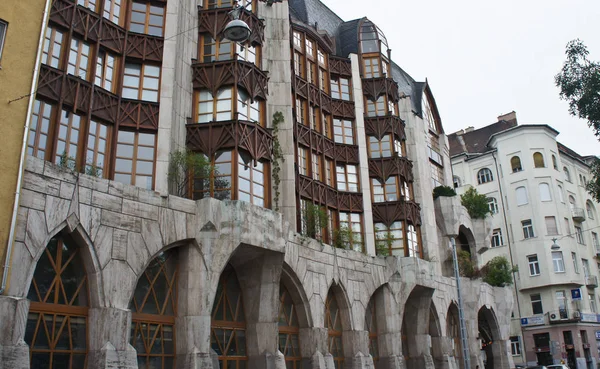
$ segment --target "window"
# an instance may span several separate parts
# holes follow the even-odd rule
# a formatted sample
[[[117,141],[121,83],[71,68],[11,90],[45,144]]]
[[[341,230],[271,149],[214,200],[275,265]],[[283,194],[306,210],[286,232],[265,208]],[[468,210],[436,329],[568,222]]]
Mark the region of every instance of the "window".
[[[244,120],[256,123],[260,123],[260,103],[256,99],[253,103],[249,94],[244,90],[238,87],[237,102],[237,119]]]
[[[176,346],[175,341],[175,322],[177,314],[178,258],[177,247],[159,255],[150,262],[150,263],[139,279],[129,307],[132,312],[131,325],[131,345],[136,348],[138,365],[140,369],[171,369],[175,361]]]
[[[563,203],[565,202],[563,192],[563,187],[560,185],[558,185],[558,192],[560,201]]]
[[[558,170],[558,166],[556,156],[554,155],[552,155],[552,159],[553,167],[555,170]]]
[[[90,55],[90,46],[82,40],[72,39],[69,53],[68,62],[67,73],[68,73],[81,78],[87,80],[90,67],[89,63]]]
[[[102,50],[98,52],[96,69],[95,84],[100,87],[105,89],[113,93],[114,70],[115,68],[115,57],[109,53]]]
[[[284,355],[286,363],[286,367],[292,369],[299,369],[301,364],[302,359],[299,347],[299,324],[296,312],[296,308],[289,292],[282,282],[280,283],[279,292],[280,300],[279,311],[279,320],[278,329],[279,333],[278,348],[280,352]]]
[[[333,180],[335,171],[334,166],[334,161],[326,158],[325,161],[325,180],[326,184],[333,187],[334,186],[334,182]]]
[[[119,131],[117,137],[117,144],[115,164],[115,173],[114,180],[120,182],[127,184],[132,184],[147,189],[153,189],[154,164],[156,141],[155,134],[130,132],[131,131]]]
[[[565,236],[570,235],[570,225],[569,220],[568,218],[564,218],[565,229],[564,232]]]
[[[541,168],[545,167],[545,164],[543,156],[540,152],[535,152],[533,155],[534,164],[535,168]]]
[[[387,115],[386,114],[386,106],[385,97],[381,94],[375,102],[369,99],[365,99],[366,110],[365,108],[367,118],[368,117],[383,116]]]
[[[571,178],[570,173],[567,167],[565,167],[567,166],[563,167],[563,171],[565,176],[565,180],[568,182],[571,182]]]
[[[111,127],[91,120],[89,125],[86,154],[85,169],[86,174],[102,177],[106,169],[106,157],[108,154],[108,142],[110,142],[110,137]]]
[[[344,364],[344,359],[342,335],[343,330],[341,313],[335,296],[331,290],[330,291],[326,299],[325,306],[325,324],[328,333],[327,340],[327,348],[329,353],[333,356],[334,366],[337,369],[341,369]]]
[[[78,247],[68,238],[54,238],[49,241],[36,266],[27,297],[31,302],[24,337],[25,342],[29,345],[30,363],[30,368],[50,368],[50,362],[56,368],[75,369],[85,367],[87,352],[87,345],[89,293],[85,265]]]
[[[566,304],[565,290],[558,290],[560,291],[555,291],[555,296],[559,310],[559,315],[561,319],[565,319],[568,318],[568,314]]]
[[[195,173],[193,185],[193,199],[196,200],[208,197],[212,197],[221,200],[226,200],[231,199],[232,180],[233,164],[232,166],[233,156],[231,151],[217,151],[210,159],[205,157],[205,159],[210,165],[210,171],[198,171],[201,173]]]
[[[558,235],[558,231],[556,219],[554,216],[546,216],[545,218],[545,222],[547,233],[547,235]]]
[[[41,62],[45,64],[55,68],[59,68],[59,65],[61,54],[63,38],[63,33],[53,28],[49,27],[46,30],[44,43],[42,60]]]
[[[232,42],[224,37],[222,40],[217,40],[213,39],[211,35],[207,33],[200,36],[200,47],[199,60],[204,63],[222,60],[228,60],[232,58]]]
[[[533,314],[543,314],[543,310],[541,296],[540,294],[531,294],[530,297],[532,308]]]
[[[296,98],[295,103],[295,116],[296,122],[297,122],[303,125],[306,125],[307,120],[306,115],[306,106],[307,102],[305,100],[298,98]]]
[[[312,165],[312,178],[319,181],[322,181],[321,169],[322,165],[321,160],[323,159],[318,155],[312,152],[312,161],[311,159]]]
[[[334,140],[336,143],[349,144],[354,144],[353,135],[353,125],[352,121],[339,119],[334,119],[333,123],[334,129]]]
[[[532,222],[531,220],[525,220],[521,222],[522,224],[523,234],[525,239],[531,238],[534,237]]]
[[[594,208],[591,202],[588,200],[586,203],[586,209],[588,217],[588,218],[593,220],[594,218]]]
[[[574,270],[575,273],[579,273],[579,267],[577,261],[577,257],[575,252],[571,252],[572,259]]]
[[[55,164],[61,164],[61,161],[67,160],[66,164],[70,167],[75,168],[78,150],[79,138],[82,137],[81,131],[82,125],[82,116],[63,110],[62,109],[60,117],[58,134],[56,138],[56,143]]]
[[[584,272],[584,275],[587,279],[590,275],[589,261],[586,259],[584,259],[582,257],[582,267]]]
[[[376,57],[363,57],[364,74],[364,78],[376,78],[381,76],[380,63],[379,56],[374,56]]]
[[[520,341],[519,336],[512,336],[510,337],[511,347],[511,352],[512,356],[520,356],[521,354],[521,345]]]
[[[406,228],[407,248],[408,253],[407,254],[408,257],[421,257],[421,253],[419,235],[416,227],[412,224],[408,223]]]
[[[512,172],[514,173],[517,172],[522,171],[522,168],[520,158],[517,156],[513,156],[510,161],[511,163]]]
[[[7,30],[8,24],[5,22],[1,20],[0,21],[0,61],[1,61],[3,49],[6,37]]]
[[[493,176],[491,170],[487,168],[482,168],[484,169],[479,170],[477,177],[478,177],[478,184],[482,184],[487,183],[493,181]]]
[[[396,221],[391,224],[389,228],[384,223],[375,223],[375,230],[376,242],[379,248],[381,247],[387,249],[388,255],[401,256],[405,256],[404,246],[403,225],[403,221]]]
[[[339,225],[340,229],[347,229],[350,233],[347,243],[348,248],[356,251],[363,252],[363,235],[361,215],[357,213],[351,213],[339,212]]]
[[[308,161],[308,149],[302,147],[298,147],[298,166],[299,174],[306,176],[310,175],[308,174],[308,168],[309,170]]]
[[[145,65],[129,63],[125,64],[122,95],[125,98],[142,100],[156,102],[158,101],[158,95],[160,75],[160,67],[151,65],[143,64]]]
[[[44,160],[47,149],[49,149],[48,144],[48,137],[50,125],[50,121],[52,110],[52,105],[43,102],[36,99],[33,106],[32,117],[30,125],[30,130],[28,138],[28,154]]]
[[[373,202],[378,203],[376,202],[397,201],[400,196],[398,186],[398,178],[395,176],[390,176],[386,181],[384,185],[379,178],[371,178]]]
[[[116,24],[119,24],[120,19],[121,7],[121,0],[105,0],[104,5],[103,17],[111,21]]]
[[[454,188],[457,188],[461,186],[461,182],[460,177],[459,177],[455,175],[453,177],[453,184]]]
[[[245,201],[261,207],[265,206],[266,191],[265,190],[265,165],[258,160],[254,161],[248,153],[240,152],[238,156],[238,200]]]
[[[304,58],[300,52],[296,51],[294,51],[294,71],[297,76],[302,77],[303,77],[305,73],[304,70]]]
[[[432,184],[432,188],[433,188],[444,185],[444,181],[443,168],[436,164],[430,161],[430,167]]]
[[[516,197],[517,205],[524,205],[528,203],[528,201],[527,192],[525,187],[521,186],[522,187],[517,187],[515,191],[516,191]]]
[[[93,11],[97,10],[96,9],[96,0],[77,0],[77,4],[85,7]]]
[[[331,97],[333,98],[345,100],[351,100],[350,82],[348,78],[338,77],[332,77],[330,82],[331,90]]]
[[[302,47],[302,34],[296,31],[293,31],[293,40],[294,46],[301,49]]]
[[[530,276],[536,276],[541,274],[540,272],[540,268],[537,255],[531,255],[527,257],[529,266]]]
[[[565,272],[564,264],[563,255],[561,251],[552,251],[552,256],[554,272],[559,273]]]
[[[569,201],[570,209],[572,210],[576,208],[576,203],[575,199],[571,194],[569,197]]]
[[[385,135],[379,140],[374,136],[369,136],[369,152],[370,158],[392,157],[392,153],[402,157],[402,143],[391,135]]]
[[[492,197],[489,197],[487,198],[490,211],[491,214],[495,214],[498,213],[499,209],[498,208],[498,204],[496,198]]]
[[[599,235],[595,232],[591,232],[592,237],[593,245],[594,246],[596,251],[600,250],[600,244],[598,236]]]
[[[358,170],[356,165],[351,165],[348,164],[344,165],[336,165],[336,174],[337,190],[343,191],[358,192],[359,188],[358,179]]]
[[[198,98],[197,113],[197,122],[204,123],[215,121],[225,121],[233,119],[233,91],[231,87],[218,89],[216,97],[214,96],[207,90],[202,90],[197,93]],[[249,112],[248,106],[246,109],[246,114],[255,114],[251,111]],[[239,100],[238,101],[238,105],[244,105]]]
[[[589,297],[590,311],[593,313],[597,313],[597,307],[595,298],[595,294],[591,293],[589,293],[588,296]]]
[[[575,226],[575,231],[577,242],[582,245],[586,244],[584,242],[584,240],[582,230],[583,229],[579,226]]]
[[[164,16],[164,8],[151,5],[152,4],[145,4],[134,2],[132,4],[130,24],[129,31],[148,34],[150,35],[162,37],[163,36]]]
[[[539,186],[539,191],[540,201],[552,201],[551,193],[550,191],[550,187],[548,183],[540,183]]]
[[[494,229],[492,234],[491,243],[491,247],[496,247],[504,245],[502,236],[502,232],[501,229]]]

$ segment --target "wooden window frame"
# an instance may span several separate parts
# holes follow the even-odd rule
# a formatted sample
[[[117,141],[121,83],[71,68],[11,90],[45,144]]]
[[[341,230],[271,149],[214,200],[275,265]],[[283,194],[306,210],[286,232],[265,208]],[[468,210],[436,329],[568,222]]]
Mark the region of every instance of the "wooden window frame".
[[[45,64],[58,69],[62,67],[62,55],[64,50],[63,46],[66,38],[63,32],[55,28],[51,27],[47,27],[44,38],[43,54],[41,63]]]
[[[122,25],[121,24],[122,15],[124,8],[122,0],[104,0],[104,8],[102,11],[103,18],[104,18],[118,25]]]
[[[62,109],[57,120],[54,141],[53,139],[54,155],[53,162],[58,165],[65,165],[70,168],[75,169],[79,168],[82,162],[80,152],[87,129],[86,118],[83,116],[64,109]],[[62,141],[64,146],[63,150],[59,150]]]
[[[360,192],[360,181],[359,168],[357,165],[349,164],[336,164],[336,178],[337,188],[339,191],[352,192]],[[353,173],[350,169],[353,167],[354,171]],[[353,180],[353,176],[355,177],[355,181]]]
[[[311,160],[311,172],[312,178],[318,181],[323,181],[322,169],[323,165],[322,164],[322,160],[323,160],[321,156],[313,152],[312,151]]]
[[[118,57],[105,50],[101,50],[97,53],[96,60],[95,78],[94,82],[96,86],[100,87],[112,93],[114,93],[117,82],[119,76],[118,71]],[[113,75],[108,79],[109,72]]]
[[[379,140],[373,136],[368,136],[369,142],[368,141],[369,155],[370,158],[381,158],[390,157],[394,154],[396,150],[393,150],[392,145],[392,135],[385,135]],[[387,150],[384,148],[387,142],[388,149]]]
[[[97,12],[97,9],[100,1],[94,0],[77,0],[77,5],[83,6],[84,7],[94,12]]]
[[[87,81],[92,74],[91,72],[93,48],[90,44],[82,40],[73,37],[70,41],[69,52],[67,59],[67,73],[83,79]],[[87,48],[87,54],[83,51]],[[72,61],[73,56],[76,58]]]
[[[135,131],[123,130],[119,130],[117,134],[117,138],[116,142],[117,146],[117,150],[115,151],[114,164],[112,165],[114,174],[114,180],[127,184],[134,185],[141,188],[154,189],[155,174],[156,170],[157,142],[157,133],[152,132],[150,133]],[[150,175],[146,174],[142,174],[142,176],[146,177],[150,176],[151,182],[150,187],[137,184],[137,179],[139,162],[152,162],[152,172]],[[139,159],[139,147],[146,148],[152,147],[153,151],[153,158],[151,161],[146,159]],[[117,160],[127,160],[131,161],[131,167],[130,172],[124,172],[117,169]],[[123,156],[119,155],[118,151],[119,149],[119,145],[129,146],[133,146],[133,153],[131,157]],[[141,134],[154,136],[154,142],[153,146],[147,145],[140,145],[139,142]],[[119,141],[121,135],[126,133],[133,134],[133,143]],[[130,179],[129,183],[126,183],[116,177],[119,175],[129,175]]]
[[[358,213],[348,212],[338,212],[338,221],[339,229],[346,228],[349,232],[351,236],[347,241],[348,243],[348,249],[364,253],[364,246],[365,248],[364,239],[364,232],[363,219],[362,214]],[[355,228],[359,228],[358,230]]]
[[[144,3],[133,1],[132,0],[129,15],[129,25],[128,30],[131,32],[140,33],[158,37],[164,37],[166,12],[165,11],[165,7],[157,6],[151,3]],[[133,20],[133,13],[144,14],[144,23],[137,22]],[[153,16],[158,16],[162,18],[161,26],[154,24],[149,24]],[[144,28],[143,32],[138,32],[132,29],[133,25],[141,26]],[[149,34],[150,28],[160,28],[160,34],[150,33]],[[137,10],[133,8],[137,5],[145,7],[145,11]],[[159,13],[153,12],[154,8],[163,10]]]
[[[33,107],[28,139],[28,154],[42,159],[46,159],[52,149],[51,133],[51,128],[53,125],[53,113],[56,108],[52,105],[40,100],[36,99]],[[44,141],[44,146],[40,147],[40,140]],[[48,123],[42,123],[45,118]]]
[[[372,198],[373,203],[377,203],[393,201],[398,201],[403,198],[399,186],[398,187],[399,182],[398,177],[394,176],[390,176],[383,184],[379,178],[371,178]],[[378,201],[376,198],[376,196],[382,196]],[[376,190],[381,190],[379,191],[376,194]]]
[[[340,118],[333,118],[333,129],[334,141],[337,143],[353,145],[355,144],[354,131],[354,121]]]
[[[112,126],[103,123],[92,119],[88,125],[87,133],[85,163],[85,172],[88,174],[103,177],[108,173],[110,158],[110,144],[112,141]],[[104,150],[100,151],[99,144],[100,141],[104,141]],[[103,161],[101,165],[98,165],[99,155],[103,155]],[[106,135],[103,137],[101,136],[103,127],[105,127]],[[90,147],[92,141],[94,142],[93,147]]]
[[[300,146],[298,148],[298,170],[300,175],[309,176],[310,176],[309,154],[310,149]]]
[[[328,332],[327,345],[328,351],[333,357],[335,369],[342,369],[344,363],[343,342],[342,337],[343,327],[341,323],[337,324],[339,319],[341,319],[341,313],[335,296],[331,291],[326,298],[325,307],[325,324]],[[339,343],[338,349],[341,349],[343,355],[337,356],[331,352],[334,343],[337,347],[337,343]],[[335,313],[332,317],[332,302],[334,302],[333,308],[335,308]]]
[[[207,162],[210,166],[210,170],[208,180],[208,189],[198,191],[195,185],[195,181],[200,180],[200,181],[205,180],[204,173],[199,176],[194,176],[190,182],[191,187],[189,191],[192,195],[192,199],[196,200],[208,197],[211,197],[219,199],[232,199],[237,188],[233,180],[236,174],[237,162],[237,152],[234,150],[225,150],[223,151],[218,151],[209,158]],[[229,168],[228,174],[219,173],[218,168],[224,164],[227,165],[228,162]],[[217,187],[217,183],[221,185],[228,180],[228,187]],[[197,193],[206,194],[209,196],[204,195],[200,196],[196,196]],[[228,152],[229,158],[222,156]]]
[[[368,117],[372,117],[385,116],[388,114],[387,109],[387,99],[385,95],[380,95],[375,102],[369,99],[365,99],[365,115]]]
[[[376,243],[380,243],[380,247],[387,249],[387,255],[406,256],[405,233],[404,235],[405,221],[394,221],[389,227],[382,223],[375,223],[374,227],[375,229]]]
[[[269,164],[266,162],[257,161],[253,164],[253,160],[247,152],[243,154],[238,149],[238,161],[236,177],[238,190],[237,193],[237,199],[239,200],[248,202],[252,204],[266,208],[269,206],[269,175]],[[250,183],[250,190],[246,191],[242,190],[239,183],[242,178],[246,180]],[[263,187],[263,192],[262,197],[255,193],[256,184]],[[248,167],[248,177],[242,177],[242,167]],[[249,196],[250,201],[244,200],[241,197],[241,192]],[[262,175],[263,181],[259,182],[256,178],[258,172]],[[249,160],[247,164],[242,155],[247,155]],[[258,169],[260,166],[262,170]]]
[[[363,54],[362,56],[363,78],[377,78],[381,77],[383,72],[382,69],[382,64],[380,54],[376,53],[377,54]]]
[[[161,67],[157,65],[149,64],[129,63],[125,63],[122,75],[123,75],[123,81],[121,91],[122,95],[126,95],[126,89],[136,93],[136,97],[124,96],[122,98],[153,102],[158,102],[160,98],[161,72]],[[125,85],[125,79],[127,76],[138,79],[137,85]],[[147,73],[147,68],[151,67],[158,68],[158,77]],[[144,92],[156,93],[156,99],[144,99]],[[156,79],[157,79],[157,88],[149,88],[150,81]],[[132,70],[138,70],[140,74],[134,74],[128,73],[127,69]]]
[[[337,77],[330,77],[330,85],[331,97],[337,99],[348,101],[352,101],[352,91],[351,80],[348,78],[339,76]],[[348,90],[345,94],[343,91],[345,86]]]
[[[300,343],[300,329],[297,317],[296,307],[292,300],[288,290],[283,283],[280,283],[279,310],[279,321],[278,330],[279,338],[278,343],[279,345],[284,337],[286,344],[283,349],[280,345],[279,348],[280,352],[284,355],[286,363],[291,364],[291,369],[300,369],[302,358],[299,351]],[[287,344],[295,337],[298,344],[298,355],[294,356],[287,350],[290,346]],[[288,306],[291,306],[288,312]]]

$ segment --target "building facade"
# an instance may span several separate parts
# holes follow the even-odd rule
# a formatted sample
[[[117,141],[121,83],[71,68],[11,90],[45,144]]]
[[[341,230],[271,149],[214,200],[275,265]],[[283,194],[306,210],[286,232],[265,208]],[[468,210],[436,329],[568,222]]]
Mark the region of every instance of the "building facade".
[[[464,354],[459,345],[459,308],[448,240],[466,228],[475,250],[487,241],[485,223],[470,219],[456,199],[432,199],[432,188],[451,181],[449,148],[429,83],[415,81],[393,61],[383,32],[367,18],[345,22],[319,1],[245,2],[239,16],[252,30],[249,41],[239,44],[221,37],[234,4],[230,1],[120,0],[52,0],[40,43],[38,84],[30,100],[31,110],[22,160],[24,171],[14,237],[9,244],[8,287],[0,299],[0,350],[0,368],[459,368]],[[508,338],[513,299],[508,288],[492,287],[480,281],[463,280],[463,302],[470,362],[483,368],[512,368]]]
[[[459,193],[472,186],[488,197],[491,214],[489,218],[492,235],[489,244],[479,251],[482,263],[498,255],[506,255],[519,270],[515,275],[515,305],[511,330],[511,345],[515,363],[530,363],[551,364],[563,361],[573,368],[593,368],[598,360],[600,331],[597,288],[600,269],[597,259],[599,248],[598,234],[600,229],[596,211],[597,204],[585,189],[586,180],[591,177],[589,164],[594,157],[583,157],[556,141],[558,132],[547,125],[518,125],[515,112],[498,117],[498,122],[477,130],[469,129],[450,135],[454,184]]]

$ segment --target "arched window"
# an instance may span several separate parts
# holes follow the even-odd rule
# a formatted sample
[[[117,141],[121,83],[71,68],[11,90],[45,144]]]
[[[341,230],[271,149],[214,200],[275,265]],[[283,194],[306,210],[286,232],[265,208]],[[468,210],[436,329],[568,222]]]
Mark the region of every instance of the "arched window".
[[[571,209],[575,209],[576,207],[576,203],[575,198],[571,195],[569,195],[569,202]]]
[[[131,344],[136,349],[139,369],[170,369],[175,367],[175,320],[177,313],[177,281],[178,277],[177,266],[177,251],[174,249],[160,254],[154,258],[139,279],[130,306],[132,313],[132,327]]]
[[[513,156],[510,161],[511,163],[512,173],[522,171],[522,167],[520,159],[518,156]]]
[[[369,336],[369,351],[372,357],[374,362],[377,362],[379,358],[378,342],[377,325],[377,319],[375,298],[373,296],[367,306],[365,314],[365,328],[368,332]]]
[[[457,188],[461,186],[461,181],[459,176],[454,175],[453,178],[453,182],[454,188]]]
[[[51,239],[37,264],[28,294],[28,298],[31,302],[25,334],[25,342],[30,346],[30,368],[62,368],[71,369],[84,368],[86,364],[87,348],[87,324],[89,295],[86,271],[79,250],[70,239],[58,237]]]
[[[565,180],[569,182],[571,182],[571,178],[570,173],[567,167],[565,167],[567,166],[563,167],[563,171],[565,176]]]
[[[539,191],[540,201],[552,201],[551,193],[550,191],[550,187],[548,183],[540,183],[539,186]]]
[[[555,170],[558,170],[558,166],[556,156],[554,155],[552,155],[552,159],[553,167]]]
[[[478,177],[478,184],[482,184],[493,181],[493,176],[491,170],[487,168],[482,168],[484,169],[479,170],[477,177]]]
[[[459,326],[458,313],[455,305],[451,305],[448,312],[447,325],[447,337],[451,339],[452,349],[453,356],[457,358],[462,357],[461,352],[460,333]]]
[[[491,214],[495,214],[498,213],[498,205],[497,201],[495,197],[488,197],[487,199]]]
[[[327,297],[325,305],[325,325],[328,330],[328,351],[333,356],[334,364],[336,369],[343,369],[344,357],[342,339],[342,326],[340,310],[333,291],[330,290]]]
[[[222,273],[220,278],[212,311],[211,330],[211,346],[218,356],[220,368],[245,369],[247,358],[246,349],[246,328],[245,315],[243,306],[241,289],[235,273],[232,267],[229,264]]]
[[[534,164],[535,168],[541,168],[545,167],[544,159],[542,154],[539,152],[535,152],[533,155]]]
[[[595,210],[593,205],[589,199],[586,203],[586,208],[587,214],[589,219],[594,219],[595,217]]]
[[[280,287],[279,326],[279,351],[284,355],[286,362],[286,368],[291,369],[299,369],[301,365],[301,359],[302,359],[299,346],[299,325],[297,317],[296,310],[288,290],[281,282]]]
[[[521,186],[522,187],[517,187],[515,191],[516,191],[516,195],[517,205],[523,205],[528,203],[528,199],[527,192],[525,187]]]
[[[558,185],[558,188],[559,198],[562,203],[566,202],[564,201],[563,188],[561,185],[560,185]]]

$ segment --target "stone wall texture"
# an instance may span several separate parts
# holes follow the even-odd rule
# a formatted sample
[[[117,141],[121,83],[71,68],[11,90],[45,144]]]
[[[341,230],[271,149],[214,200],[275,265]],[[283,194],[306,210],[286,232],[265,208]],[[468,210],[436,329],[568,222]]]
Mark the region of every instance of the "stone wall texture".
[[[285,368],[285,362],[277,347],[280,281],[290,291],[296,307],[300,326],[300,347],[304,368],[333,368],[333,360],[328,351],[325,323],[325,300],[330,290],[334,291],[342,316],[345,368],[457,368],[446,323],[449,312],[456,308],[456,280],[439,275],[436,263],[415,258],[375,257],[324,245],[295,233],[278,213],[242,202],[208,199],[193,201],[66,171],[50,163],[28,157],[7,295],[0,297],[0,369],[29,367],[28,349],[23,340],[29,302],[26,298],[37,262],[51,238],[59,234],[70,234],[82,251],[90,292],[88,368],[137,368],[136,353],[130,343],[131,313],[128,308],[138,279],[153,258],[170,248],[179,247],[178,313],[176,327],[178,368],[212,368],[217,365],[210,347],[210,328],[211,312],[220,275],[228,264],[235,270],[241,285],[245,311],[248,361],[249,368]],[[509,368],[508,331],[513,301],[509,288],[494,288],[480,281],[463,279],[462,286],[472,365],[479,362],[478,320],[484,311],[494,339],[494,368]],[[365,329],[365,310],[371,299],[376,299],[379,352],[380,356],[375,366],[368,349],[368,333]]]

